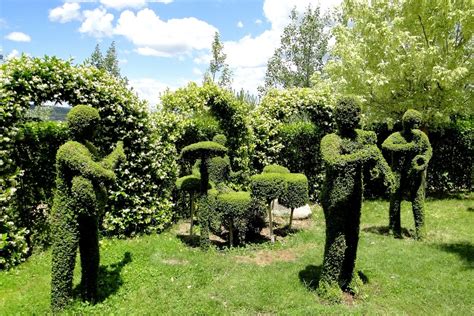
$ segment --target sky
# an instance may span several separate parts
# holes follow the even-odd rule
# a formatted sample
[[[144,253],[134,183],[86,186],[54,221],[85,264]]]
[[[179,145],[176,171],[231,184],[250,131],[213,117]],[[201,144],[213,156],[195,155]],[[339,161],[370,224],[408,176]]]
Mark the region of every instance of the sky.
[[[174,90],[192,81],[200,83],[209,65],[211,45],[215,32],[219,32],[227,57],[227,62],[233,72],[233,88],[237,90],[243,89],[255,94],[258,86],[263,84],[267,61],[279,45],[282,30],[289,20],[288,15],[294,6],[300,13],[309,5],[319,5],[323,11],[340,4],[339,0],[116,0],[0,0],[0,53],[7,58],[13,58],[23,53],[37,57],[52,55],[65,59],[72,58],[78,63],[82,63],[93,51],[98,43],[104,54],[112,41],[116,41],[117,53],[121,73],[129,79],[129,83],[141,98],[145,99],[153,106],[159,102],[159,94],[167,88]]]

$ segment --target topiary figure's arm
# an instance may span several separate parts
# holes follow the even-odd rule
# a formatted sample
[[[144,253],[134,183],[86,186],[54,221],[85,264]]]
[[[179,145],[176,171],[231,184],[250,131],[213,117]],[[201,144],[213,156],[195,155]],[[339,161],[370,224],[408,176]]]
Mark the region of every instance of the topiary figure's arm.
[[[57,162],[65,165],[71,170],[91,180],[104,181],[115,181],[115,174],[111,171],[105,168],[99,163],[93,161],[91,156],[87,149],[78,142],[70,141],[60,147],[57,153]]]
[[[366,145],[363,149],[351,154],[341,154],[341,140],[338,135],[334,134],[330,134],[323,137],[321,141],[321,151],[322,157],[325,163],[334,168],[343,167],[349,164],[358,163],[362,163],[375,156],[378,154],[378,150],[376,146],[372,145]]]
[[[407,152],[416,150],[417,145],[415,141],[407,142],[400,132],[395,132],[397,133],[392,133],[382,144],[382,148],[390,152]]]
[[[119,162],[122,162],[126,160],[126,158],[123,147],[123,142],[119,141],[113,151],[101,161],[101,165],[105,168],[111,170],[112,170],[116,167]]]
[[[420,149],[421,153],[415,156],[412,160],[412,168],[416,171],[424,171],[427,167],[430,160],[432,156],[432,148],[430,144],[429,140],[426,134],[421,131],[419,131],[419,137],[417,140],[417,144]]]

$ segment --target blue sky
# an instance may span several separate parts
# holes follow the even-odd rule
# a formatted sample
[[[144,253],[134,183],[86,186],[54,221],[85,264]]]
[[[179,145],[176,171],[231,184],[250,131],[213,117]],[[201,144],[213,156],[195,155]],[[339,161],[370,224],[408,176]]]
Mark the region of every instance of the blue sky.
[[[167,87],[175,89],[192,81],[200,82],[209,62],[209,50],[215,30],[219,32],[228,56],[227,61],[233,71],[233,87],[255,93],[258,86],[262,84],[267,62],[278,45],[282,29],[287,24],[289,11],[295,6],[300,12],[310,4],[319,4],[324,9],[334,6],[339,0],[322,1],[314,0],[85,0],[0,0],[0,49],[5,57],[12,58],[22,53],[34,56],[53,55],[63,58],[72,58],[79,63],[89,56],[98,42],[104,52],[112,41],[116,42],[122,74],[128,77],[130,83],[142,98],[147,99],[152,105],[158,102],[160,92]]]

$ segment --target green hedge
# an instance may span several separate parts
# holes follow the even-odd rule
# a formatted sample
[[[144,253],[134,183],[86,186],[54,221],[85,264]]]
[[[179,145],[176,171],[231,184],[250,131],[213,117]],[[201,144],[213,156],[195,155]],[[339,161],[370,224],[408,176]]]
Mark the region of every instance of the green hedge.
[[[275,164],[273,164],[265,166],[262,172],[265,173],[279,173],[283,174],[290,173],[290,170],[287,168],[286,167]]]
[[[305,205],[309,202],[308,187],[308,181],[307,177],[303,174],[284,174],[283,176],[286,184],[286,188],[283,193],[279,198],[279,203],[289,208],[297,208]]]
[[[231,247],[234,243],[234,238],[235,232],[241,241],[245,240],[245,236],[247,232],[252,202],[251,196],[249,192],[231,192],[218,195],[217,198],[217,208],[220,215],[221,221],[224,226],[229,232],[229,239]]]
[[[268,203],[273,200],[278,198],[282,195],[286,188],[285,179],[282,174],[276,173],[266,173],[264,174],[259,174],[251,176],[251,187],[252,197],[259,200],[265,201]]]

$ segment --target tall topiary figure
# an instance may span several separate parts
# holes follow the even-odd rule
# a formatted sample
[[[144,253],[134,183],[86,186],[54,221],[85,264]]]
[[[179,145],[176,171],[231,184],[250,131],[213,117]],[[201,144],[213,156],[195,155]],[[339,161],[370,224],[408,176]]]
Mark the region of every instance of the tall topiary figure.
[[[101,161],[97,161],[98,151],[91,142],[95,132],[95,127],[99,124],[100,118],[97,110],[89,106],[81,105],[75,107],[68,113],[67,122],[72,140],[59,147],[56,157],[56,167],[57,171],[56,188],[52,212],[52,234],[53,238],[52,257],[51,305],[54,311],[58,311],[67,305],[72,297],[72,282],[77,250],[79,246],[80,252],[82,273],[81,286],[83,299],[94,302],[97,295],[97,281],[99,265],[98,220],[106,201],[105,185],[115,180],[114,167],[119,161],[124,159],[123,145],[119,143],[114,151]]]
[[[360,216],[363,190],[363,167],[373,166],[378,176],[384,176],[387,185],[392,184],[390,169],[375,144],[376,137],[374,133],[357,129],[360,118],[360,108],[352,99],[346,99],[338,102],[336,106],[334,115],[338,128],[338,132],[326,135],[321,142],[321,149],[322,157],[325,163],[326,173],[322,194],[322,203],[326,224],[326,238],[323,267],[321,275],[319,293],[331,299],[340,300],[341,289],[347,291],[355,291],[355,283],[357,279],[353,278],[359,235]]]
[[[227,148],[218,143],[211,141],[204,141],[189,145],[183,148],[181,152],[181,158],[192,161],[200,159],[200,165],[199,169],[200,173],[200,188],[199,192],[201,195],[199,206],[199,220],[201,228],[200,244],[203,249],[209,248],[209,234],[210,218],[214,203],[213,197],[208,197],[207,193],[209,184],[209,172],[208,167],[210,163],[210,158],[218,156],[223,156],[227,152]]]
[[[383,142],[382,147],[389,155],[390,162],[395,178],[395,189],[391,195],[389,213],[389,228],[396,237],[401,237],[400,205],[403,198],[407,198],[412,204],[417,239],[421,239],[425,236],[424,217],[424,208],[426,172],[429,161],[432,155],[432,149],[428,138],[426,134],[418,129],[422,119],[421,115],[418,111],[410,109],[406,111],[402,118],[403,130],[392,134]]]
[[[195,175],[187,175],[176,180],[176,186],[178,190],[188,193],[190,197],[190,235],[193,235],[194,218],[195,200],[195,196],[200,190],[200,184],[201,178]]]

